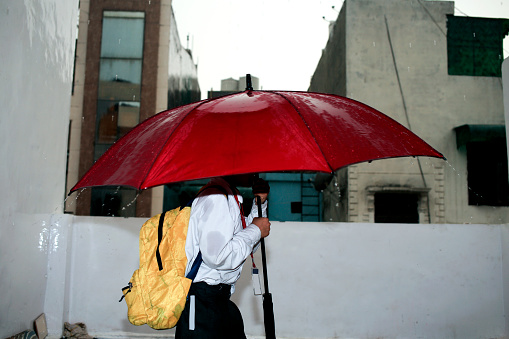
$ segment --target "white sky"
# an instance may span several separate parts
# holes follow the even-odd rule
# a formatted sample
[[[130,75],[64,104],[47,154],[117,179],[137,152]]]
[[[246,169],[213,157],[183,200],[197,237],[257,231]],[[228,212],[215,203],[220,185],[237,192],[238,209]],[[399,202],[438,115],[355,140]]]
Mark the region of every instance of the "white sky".
[[[328,20],[335,20],[344,0],[173,0],[172,3],[182,45],[192,50],[194,60],[198,65],[198,78],[203,99],[211,89],[219,90],[221,80],[231,77],[236,79],[248,73],[259,78],[262,89],[269,90],[299,90],[306,91],[328,37]],[[509,0],[456,0],[455,4],[456,10],[455,15],[465,15],[477,17],[509,18]],[[508,36],[504,42],[504,56],[508,57]]]

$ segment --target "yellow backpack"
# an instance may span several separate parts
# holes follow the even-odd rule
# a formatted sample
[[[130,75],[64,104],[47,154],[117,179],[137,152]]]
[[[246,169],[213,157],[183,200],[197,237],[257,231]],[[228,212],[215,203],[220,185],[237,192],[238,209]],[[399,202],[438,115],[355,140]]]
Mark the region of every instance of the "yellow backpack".
[[[202,260],[200,252],[195,260],[187,277],[185,275],[187,260],[185,249],[186,239],[191,210],[191,202],[183,209],[177,208],[152,217],[144,223],[140,231],[139,240],[140,266],[133,274],[128,285],[122,289],[123,296],[120,301],[125,298],[128,309],[128,319],[132,324],[137,326],[146,324],[155,329],[167,329],[172,328],[176,325],[185,306],[186,300],[192,281],[196,275]],[[220,189],[226,197],[228,193],[220,186],[205,186],[198,194],[207,188],[214,187]]]

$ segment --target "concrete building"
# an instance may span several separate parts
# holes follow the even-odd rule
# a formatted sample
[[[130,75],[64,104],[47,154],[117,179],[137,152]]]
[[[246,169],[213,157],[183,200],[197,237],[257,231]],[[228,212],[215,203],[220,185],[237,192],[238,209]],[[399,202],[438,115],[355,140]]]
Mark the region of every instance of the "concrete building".
[[[190,52],[181,46],[170,0],[150,1],[85,0],[80,2],[79,32],[76,47],[75,67],[71,108],[67,182],[67,192],[102,154],[118,139],[143,120],[163,110],[199,100],[200,92],[197,80],[197,71]],[[163,188],[148,189],[138,194],[135,189],[106,187],[86,190],[76,195],[78,199],[69,199],[66,205],[66,212],[82,215],[150,216],[161,212],[163,205]]]
[[[212,90],[208,91],[208,99],[213,98],[237,92],[245,91],[246,87],[246,76],[241,76],[238,80],[233,78],[221,79],[221,87],[219,91],[214,91]],[[258,77],[251,76],[252,86],[254,90],[260,90],[260,82]]]
[[[502,42],[509,29],[508,20],[465,17],[454,17],[454,1],[393,0],[345,0],[311,81],[309,90],[337,94],[357,100],[380,110],[410,129],[446,156],[447,161],[425,158],[406,158],[377,161],[350,166],[337,172],[331,183],[324,192],[325,220],[357,222],[458,223],[505,223],[509,221],[509,200],[501,66],[503,59]]]

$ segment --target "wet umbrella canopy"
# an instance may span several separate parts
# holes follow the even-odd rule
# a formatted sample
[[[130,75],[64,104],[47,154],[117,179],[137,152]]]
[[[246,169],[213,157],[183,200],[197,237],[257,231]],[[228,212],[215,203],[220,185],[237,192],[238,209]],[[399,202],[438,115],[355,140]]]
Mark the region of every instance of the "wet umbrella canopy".
[[[443,156],[406,128],[387,116],[374,109],[356,101],[339,96],[305,92],[261,91],[252,90],[249,77],[246,91],[214,99],[206,100],[159,113],[143,122],[112,146],[92,167],[71,191],[92,186],[129,186],[140,189],[176,182],[219,176],[250,173],[292,171],[307,171],[331,173],[340,168],[351,164],[378,159],[411,156],[426,156],[443,158]],[[267,338],[275,338],[275,330],[272,300],[268,287],[264,238],[261,242],[264,282],[265,290],[263,296],[264,319]],[[261,207],[258,201],[260,215]]]
[[[248,90],[214,99],[206,100],[162,112],[144,121],[113,145],[90,169],[71,191],[92,186],[129,186],[139,190],[170,183],[219,176],[247,173],[290,171],[307,171],[331,173],[342,167],[356,163],[394,157],[417,156],[443,157],[440,153],[399,123],[378,111],[357,101],[334,95],[304,92],[262,91]]]

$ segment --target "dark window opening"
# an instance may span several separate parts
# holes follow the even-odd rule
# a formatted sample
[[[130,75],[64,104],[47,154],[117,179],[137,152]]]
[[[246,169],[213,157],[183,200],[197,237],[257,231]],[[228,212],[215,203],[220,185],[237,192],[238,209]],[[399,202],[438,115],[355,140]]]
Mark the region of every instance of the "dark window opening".
[[[375,193],[375,223],[419,223],[418,205],[419,195],[412,193]]]
[[[497,138],[489,141],[479,142],[471,142],[467,144],[467,149],[468,193],[469,205],[508,206],[509,206],[509,186],[508,179],[507,150],[505,138]]]
[[[296,202],[291,202],[291,213],[300,214],[302,213],[303,207],[302,202],[300,201]]]

